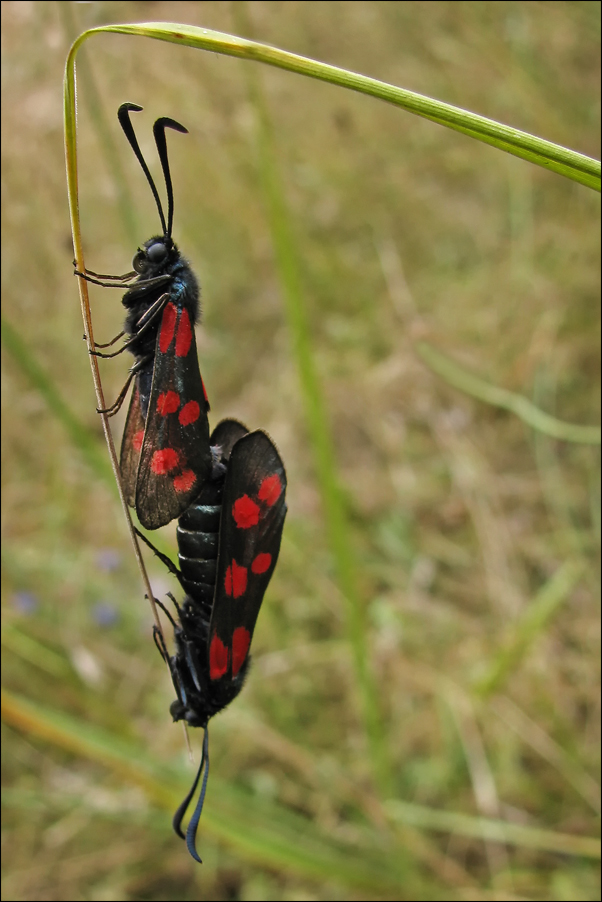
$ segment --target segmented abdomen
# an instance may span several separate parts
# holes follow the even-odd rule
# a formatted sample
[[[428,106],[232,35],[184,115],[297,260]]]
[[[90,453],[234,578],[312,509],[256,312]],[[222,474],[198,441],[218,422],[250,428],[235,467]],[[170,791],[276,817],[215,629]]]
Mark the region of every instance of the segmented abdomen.
[[[214,597],[219,538],[219,532],[222,506],[223,478],[205,483],[198,499],[179,518],[177,529],[177,537],[182,585],[197,611],[208,624],[210,620]]]

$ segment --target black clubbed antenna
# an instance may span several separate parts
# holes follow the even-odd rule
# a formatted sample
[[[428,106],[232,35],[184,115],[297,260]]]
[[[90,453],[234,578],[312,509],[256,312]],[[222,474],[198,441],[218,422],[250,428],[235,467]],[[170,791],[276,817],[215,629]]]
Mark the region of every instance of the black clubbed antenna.
[[[168,202],[168,219],[166,235],[171,237],[174,207],[172,184],[168,160],[165,130],[168,127],[182,133],[188,134],[188,130],[179,123],[172,119],[164,117],[159,119],[154,123],[153,132],[164,175]]]
[[[122,128],[136,156],[147,179],[155,200],[159,214],[164,235],[169,235],[171,231],[171,225],[169,232],[167,231],[165,219],[158,192],[148,167],[140,149],[129,115],[130,111],[143,111],[142,107],[134,103],[128,102],[121,104],[118,110],[118,118]]]

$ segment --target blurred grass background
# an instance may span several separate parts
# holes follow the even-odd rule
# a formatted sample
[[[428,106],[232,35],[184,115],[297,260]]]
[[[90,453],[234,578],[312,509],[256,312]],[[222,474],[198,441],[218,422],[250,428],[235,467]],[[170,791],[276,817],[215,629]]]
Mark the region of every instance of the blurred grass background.
[[[171,687],[151,640],[151,623],[116,494],[106,470],[72,269],[62,144],[62,69],[69,44],[83,29],[115,21],[170,20],[239,33],[437,97],[599,158],[599,4],[568,3],[3,3],[3,402],[3,683],[11,693],[4,727],[3,899],[597,899],[600,893],[593,839],[599,831],[599,451],[538,436],[510,414],[461,395],[427,369],[415,345],[424,340],[482,378],[525,395],[548,412],[573,423],[599,423],[599,196],[591,191],[369,98],[263,67],[254,70],[272,126],[277,161],[301,266],[303,298],[350,525],[349,549],[355,568],[389,785],[375,773],[349,640],[347,609],[333,569],[263,190],[258,119],[247,63],[141,39],[107,35],[86,44],[78,59],[80,198],[87,265],[101,272],[125,272],[137,245],[158,230],[149,189],[117,124],[116,107],[127,98],[145,107],[134,123],[155,173],[150,127],[157,116],[171,115],[191,131],[169,139],[176,201],[175,238],[201,278],[205,315],[197,340],[214,419],[232,415],[273,435],[288,468],[289,508],[281,559],[257,626],[252,673],[241,697],[211,724],[212,775],[198,841],[204,866],[196,867],[170,829],[170,816],[193,777],[180,727],[169,725]],[[99,289],[91,296],[97,341],[110,339],[121,327],[120,293]],[[116,396],[127,365],[120,359],[102,367],[106,397]],[[147,561],[156,595],[177,589],[154,559]],[[160,531],[165,548],[174,550],[174,528]]]

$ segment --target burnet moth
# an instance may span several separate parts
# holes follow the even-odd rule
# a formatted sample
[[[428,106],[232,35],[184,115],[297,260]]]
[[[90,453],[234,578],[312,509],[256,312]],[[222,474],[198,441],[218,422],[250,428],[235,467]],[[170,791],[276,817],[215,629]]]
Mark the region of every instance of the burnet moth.
[[[127,312],[123,331],[110,342],[97,347],[109,347],[125,335],[127,339],[118,351],[112,353],[92,352],[107,359],[128,350],[136,357],[128,379],[115,403],[103,412],[112,415],[120,409],[131,382],[135,380],[121,446],[120,465],[125,497],[129,506],[135,508],[141,524],[148,529],[155,529],[178,517],[193,501],[212,468],[207,414],[209,405],[199,369],[194,328],[200,314],[198,282],[189,264],[181,255],[172,238],[174,204],[165,133],[166,127],[186,134],[188,130],[172,119],[160,118],[154,123],[153,132],[166,186],[168,213],[166,221],[157,189],[139,146],[130,118],[130,112],[143,110],[139,105],[127,102],[119,106],[118,119],[148,181],[158,209],[162,232],[146,241],[133,258],[133,271],[119,277],[91,272],[77,273],[93,283],[109,287],[129,286],[121,300]]]
[[[249,648],[262,600],[277,562],[286,511],[286,474],[278,450],[264,431],[249,432],[241,423],[230,419],[221,421],[212,433],[211,442],[214,465],[196,500],[179,519],[177,530],[179,568],[138,533],[178,579],[187,596],[181,606],[172,597],[177,613],[177,621],[159,601],[174,630],[175,653],[170,655],[158,630],[154,630],[155,641],[164,660],[168,663],[177,697],[169,707],[174,721],[182,720],[191,726],[204,728],[202,759],[192,787],[172,819],[174,830],[187,844],[188,851],[196,861],[201,861],[196,849],[196,835],[205,797],[209,771],[208,720],[228,705],[241,692],[249,667]],[[185,835],[182,831],[182,822],[202,777],[201,790]]]

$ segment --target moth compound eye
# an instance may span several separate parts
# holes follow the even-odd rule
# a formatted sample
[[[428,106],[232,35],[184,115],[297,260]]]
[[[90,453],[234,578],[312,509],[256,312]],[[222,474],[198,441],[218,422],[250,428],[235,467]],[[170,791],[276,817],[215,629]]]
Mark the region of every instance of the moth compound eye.
[[[140,274],[144,273],[146,270],[148,265],[147,256],[145,252],[138,250],[132,261],[132,265],[135,271]]]
[[[157,264],[162,262],[167,257],[168,253],[167,249],[164,243],[158,242],[149,246],[146,251],[148,259],[152,264]]]

